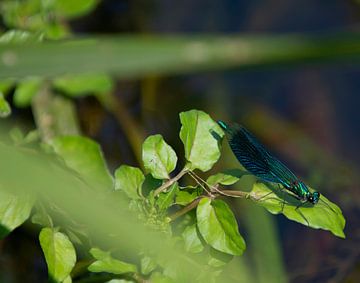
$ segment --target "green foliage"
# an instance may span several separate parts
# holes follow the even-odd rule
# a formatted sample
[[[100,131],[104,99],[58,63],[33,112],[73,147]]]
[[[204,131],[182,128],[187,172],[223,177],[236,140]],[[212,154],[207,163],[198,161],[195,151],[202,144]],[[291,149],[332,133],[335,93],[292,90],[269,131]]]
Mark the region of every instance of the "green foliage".
[[[8,92],[13,86],[15,82],[15,80],[10,78],[2,80],[0,82],[0,93],[3,93],[5,96]]]
[[[197,208],[197,224],[201,234],[207,243],[215,249],[233,255],[241,255],[245,249],[245,242],[239,233],[236,220],[231,210],[227,204],[221,200],[212,200],[208,198],[203,198],[200,202]]]
[[[29,196],[19,196],[15,194],[0,190],[0,238],[2,238],[16,228],[22,224],[29,218],[33,204],[33,198]]]
[[[74,266],[76,261],[76,253],[73,245],[67,236],[53,228],[43,228],[41,231],[39,236],[40,244],[44,253],[46,261],[48,268],[48,272],[51,282],[62,282],[69,277],[70,273]]]
[[[151,173],[154,178],[161,179],[169,179],[169,174],[175,169],[177,161],[177,157],[175,151],[166,143],[161,135],[154,135],[149,137],[143,142],[142,157],[144,164],[145,169]]]
[[[175,196],[179,189],[178,185],[176,182],[170,186],[167,192],[164,192],[160,193],[156,201],[156,205],[160,211],[163,211],[170,207],[170,206],[174,204]]]
[[[97,94],[107,93],[113,90],[114,84],[112,80],[108,75],[104,74],[84,74],[80,75],[72,76],[68,75],[59,77],[54,79],[53,84],[55,89],[59,90],[72,97],[84,96],[92,93]]]
[[[0,44],[8,43],[12,44],[19,43],[31,43],[40,41],[42,38],[41,34],[35,34],[27,31],[17,30],[9,30],[0,36]]]
[[[256,203],[264,207],[273,214],[277,214],[282,213],[289,219],[311,227],[317,229],[322,229],[330,231],[335,235],[342,238],[346,238],[343,230],[345,226],[345,220],[339,207],[327,199],[323,194],[320,196],[321,200],[316,205],[306,204],[302,204],[292,196],[285,192],[281,192],[278,188],[274,188],[273,186],[262,183],[255,183],[250,194],[253,199],[258,200]]]
[[[68,34],[69,32],[66,26],[62,22],[66,19],[72,19],[83,15],[89,12],[97,6],[98,0],[79,0],[75,1],[69,0],[51,0],[49,1],[35,0],[17,1],[9,0],[5,0],[0,3],[0,8],[5,24],[12,28],[16,27],[21,29],[33,31],[40,31],[50,38],[60,38]]]
[[[197,110],[192,110],[180,113],[180,119],[182,126],[180,132],[180,136],[185,148],[185,157],[190,164],[190,169],[199,169],[205,172],[211,169],[214,164],[216,163],[220,156],[220,142],[224,134],[216,122],[211,119],[208,114]]]
[[[34,77],[30,77],[32,78],[27,78],[23,80],[18,84],[14,94],[14,105],[20,108],[22,107],[26,107],[30,106],[32,99],[40,90],[43,80],[40,78]]]
[[[145,177],[141,170],[138,168],[125,165],[121,165],[115,172],[115,190],[120,190],[124,192],[130,199],[140,199],[141,197],[141,191],[142,185],[145,179]]]
[[[64,136],[55,138],[51,143],[54,150],[65,162],[67,166],[80,174],[91,186],[97,190],[111,190],[113,186],[113,179],[109,172],[99,145],[95,142],[88,138],[77,136]]]
[[[247,172],[237,169],[229,169],[211,176],[206,181],[209,185],[213,185],[213,186],[218,184],[223,185],[232,185],[239,181],[242,176],[246,174],[247,174]]]
[[[198,197],[199,193],[198,190],[199,192],[198,188],[189,186],[190,187],[181,188],[176,194],[175,203],[179,205],[187,205],[191,202]]]
[[[195,223],[194,225],[187,226],[182,234],[183,239],[185,244],[184,247],[186,251],[194,253],[199,253],[203,251],[204,249],[204,244],[201,239],[201,236]]]
[[[88,13],[92,11],[96,6],[99,2],[101,0],[75,0],[77,1],[69,0],[55,0],[57,1],[52,1],[54,2],[54,6],[53,10],[54,10],[62,16],[68,18],[72,18],[79,17]]]
[[[3,118],[8,117],[11,113],[11,109],[9,104],[4,97],[3,93],[0,92],[0,117]]]
[[[111,256],[110,252],[105,252],[97,248],[92,248],[90,251],[91,255],[97,260],[91,264],[88,268],[89,271],[96,272],[106,272],[114,274],[118,274],[131,273],[137,272],[137,268],[135,265],[131,264],[115,259]]]
[[[185,148],[184,167],[178,172],[174,171],[178,161],[175,151],[166,143],[161,135],[150,136],[143,143],[143,161],[147,174],[137,167],[122,165],[114,172],[114,181],[108,170],[99,145],[90,139],[78,136],[59,136],[50,141],[50,145],[58,159],[45,167],[53,170],[57,168],[55,179],[65,173],[75,178],[69,185],[63,185],[68,189],[66,194],[79,191],[83,198],[83,191],[90,195],[94,191],[97,196],[86,200],[94,207],[99,205],[99,194],[102,198],[101,202],[112,201],[113,206],[106,215],[106,206],[102,208],[100,215],[92,214],[93,228],[104,236],[103,243],[115,239],[125,239],[116,248],[125,249],[129,239],[140,237],[131,254],[138,257],[131,264],[124,258],[115,258],[109,253],[96,248],[90,233],[79,228],[79,224],[71,222],[64,230],[67,235],[53,228],[53,214],[69,219],[68,209],[61,209],[55,204],[37,205],[32,221],[44,227],[40,234],[40,243],[45,255],[50,277],[55,282],[71,282],[70,273],[75,264],[76,256],[72,242],[84,249],[84,237],[90,246],[91,262],[87,268],[89,272],[110,274],[109,280],[140,280],[144,277],[149,278],[154,282],[189,282],[190,279],[201,282],[227,281],[220,273],[234,257],[242,255],[246,247],[245,242],[239,231],[236,219],[230,207],[218,197],[229,197],[234,196],[252,200],[274,214],[282,213],[290,219],[311,227],[325,229],[340,237],[344,237],[343,231],[345,223],[340,208],[321,195],[321,200],[317,205],[305,204],[297,208],[299,201],[293,199],[286,191],[282,192],[279,188],[270,184],[255,183],[252,192],[244,192],[227,190],[224,194],[222,187],[236,184],[243,175],[248,173],[238,169],[225,170],[210,176],[205,181],[196,174],[196,169],[206,172],[211,169],[220,157],[220,144],[223,134],[211,117],[202,111],[192,110],[180,113],[181,127],[180,136]],[[0,206],[0,219],[5,235],[29,218],[33,202],[4,192]],[[141,237],[141,233],[126,234],[132,225],[137,225],[136,218],[146,230],[156,234],[156,239],[161,239],[161,245],[155,248]],[[25,135],[18,128],[11,131],[11,136],[16,146],[26,146],[27,142],[36,141],[37,135],[30,133]],[[189,184],[180,187],[184,176],[188,176],[195,180],[196,187]],[[115,214],[114,221],[104,228],[99,227]],[[196,275],[181,271],[187,263]],[[166,246],[167,252],[156,252],[162,245]],[[171,256],[165,255],[171,249]],[[127,220],[131,216],[135,216],[133,220]],[[178,253],[185,253],[177,258]],[[8,167],[1,167],[3,171]]]

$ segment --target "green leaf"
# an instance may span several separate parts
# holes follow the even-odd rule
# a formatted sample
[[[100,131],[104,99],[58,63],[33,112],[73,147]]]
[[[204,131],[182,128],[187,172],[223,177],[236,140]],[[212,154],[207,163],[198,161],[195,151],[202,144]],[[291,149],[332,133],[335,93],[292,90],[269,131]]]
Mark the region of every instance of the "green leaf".
[[[120,279],[111,279],[110,281],[106,281],[106,283],[133,283],[136,282],[132,280]]]
[[[139,193],[141,189],[141,187],[145,179],[145,177],[141,170],[139,168],[126,165],[121,165],[115,172],[115,190],[122,190],[129,198],[134,199],[139,199],[141,198]]]
[[[76,262],[76,253],[73,245],[69,239],[66,235],[51,228],[43,228],[40,233],[39,238],[41,247],[44,253],[48,269],[48,273],[51,280],[55,282],[62,282],[68,277]]]
[[[145,255],[141,259],[141,273],[145,275],[147,275],[153,271],[157,266],[157,264],[153,258]]]
[[[11,139],[14,143],[16,145],[21,145],[31,143],[36,141],[39,140],[39,133],[37,130],[33,130],[27,133],[26,136],[24,134],[20,128],[16,127],[14,127],[9,131],[9,135]]]
[[[331,232],[338,237],[345,238],[343,230],[345,226],[345,221],[341,209],[335,204],[330,201],[323,195],[320,196],[320,201],[315,205],[308,203],[301,205],[301,202],[285,191],[280,190],[278,187],[262,183],[255,183],[250,194],[251,199],[255,201],[258,204],[264,207],[273,214],[277,214],[282,213],[289,219],[311,227],[317,229],[323,229]]]
[[[181,188],[176,194],[175,202],[176,204],[185,206],[186,205],[193,201],[193,200],[199,196],[198,192],[196,187],[184,187],[186,188]]]
[[[111,190],[113,187],[113,179],[109,172],[100,147],[96,142],[88,138],[79,136],[65,136],[54,138],[51,143],[56,153],[62,157],[67,165],[68,166],[82,175],[88,184],[97,189],[102,190]]]
[[[3,93],[0,92],[0,118],[4,118],[8,117],[11,113],[11,108],[9,104],[5,99]]]
[[[215,184],[228,185],[232,185],[239,181],[242,176],[248,174],[247,172],[239,169],[229,169],[211,176],[207,179],[207,183],[212,186],[217,185]]]
[[[198,253],[204,250],[204,245],[201,240],[201,236],[197,228],[196,224],[192,224],[194,225],[187,226],[183,232],[182,237],[185,243],[185,250],[192,253]]]
[[[107,93],[113,90],[114,86],[113,80],[106,74],[82,74],[80,75],[68,75],[56,78],[53,82],[54,87],[59,90],[65,93],[71,97],[86,96],[84,95]]]
[[[41,78],[35,77],[29,77],[25,79],[20,81],[16,88],[14,95],[14,104],[18,107],[28,107],[31,103],[33,97],[40,91],[42,84],[43,80]]]
[[[245,249],[245,242],[241,235],[239,234],[237,222],[229,206],[222,200],[212,200],[208,198],[203,198],[197,207],[197,225],[202,236],[210,246],[222,252],[234,255],[241,255]]]
[[[69,0],[55,0],[54,6],[54,10],[59,14],[67,18],[72,18],[79,17],[83,15],[87,14],[93,10],[99,2],[99,0],[75,0],[77,1]]]
[[[29,196],[21,196],[12,194],[6,191],[0,190],[0,238],[4,237],[13,230],[25,222],[29,218],[33,204],[34,200]]]
[[[169,179],[169,174],[175,169],[177,161],[177,157],[175,151],[166,143],[161,135],[151,135],[143,142],[142,157],[144,164],[145,169],[151,173],[154,178],[161,179]]]
[[[0,36],[0,44],[7,43],[13,43],[11,44],[18,43],[29,43],[41,41],[42,37],[41,35],[37,33],[37,34],[26,31],[20,30],[10,30]]]
[[[10,78],[11,79],[4,79],[0,81],[0,93],[3,93],[5,97],[9,91],[15,84],[15,80]]]
[[[120,274],[137,272],[137,268],[135,265],[131,264],[115,259],[111,256],[110,252],[105,252],[97,248],[92,248],[90,251],[91,255],[97,260],[91,264],[88,268],[89,271],[94,272],[106,272],[116,274]]]
[[[156,179],[150,174],[146,174],[145,179],[141,187],[141,191],[144,196],[148,196],[152,193],[153,195],[153,191],[159,187],[163,184],[163,180]]]
[[[176,193],[177,193],[179,189],[177,181],[170,186],[170,188],[165,192],[161,192],[156,200],[156,204],[160,211],[164,211],[171,206],[174,202]]]
[[[216,267],[220,267],[225,265],[230,262],[233,258],[233,255],[221,252],[212,248],[210,248],[209,251],[209,255],[208,264],[211,266]]]
[[[163,273],[158,272],[154,272],[153,274],[152,272],[151,278],[151,282],[154,283],[175,283],[175,281],[169,277],[162,274]]]
[[[211,119],[209,115],[201,111],[195,110],[192,110],[180,113],[180,118],[182,126],[180,132],[180,136],[185,148],[185,157],[191,164],[191,169],[199,169],[205,172],[206,171],[210,170],[220,157],[220,141],[224,134],[216,122]]]

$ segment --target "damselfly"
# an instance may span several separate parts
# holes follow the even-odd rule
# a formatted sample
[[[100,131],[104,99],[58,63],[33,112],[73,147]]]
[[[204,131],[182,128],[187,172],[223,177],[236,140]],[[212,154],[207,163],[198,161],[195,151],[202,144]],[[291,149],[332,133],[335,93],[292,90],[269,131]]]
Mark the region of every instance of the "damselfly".
[[[276,158],[247,130],[244,127],[237,124],[228,125],[222,121],[218,121],[218,123],[222,129],[226,132],[229,144],[234,154],[245,169],[263,181],[271,182],[280,184],[295,197],[303,203],[309,202],[313,204],[317,204],[320,198],[320,193],[316,191],[310,192],[309,188],[297,177],[281,162]]]

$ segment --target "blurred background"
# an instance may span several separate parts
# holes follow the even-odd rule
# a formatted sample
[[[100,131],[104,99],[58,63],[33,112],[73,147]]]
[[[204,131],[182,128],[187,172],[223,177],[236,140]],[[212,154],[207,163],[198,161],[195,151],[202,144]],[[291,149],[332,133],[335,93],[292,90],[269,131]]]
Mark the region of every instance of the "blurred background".
[[[139,166],[138,151],[145,136],[160,132],[175,149],[179,156],[183,156],[183,149],[178,134],[180,127],[178,113],[190,109],[200,109],[210,114],[212,118],[241,123],[257,136],[298,175],[314,188],[325,194],[341,207],[347,221],[345,230],[346,240],[340,239],[325,231],[311,229],[291,221],[280,215],[274,216],[262,209],[242,201],[231,203],[238,213],[238,221],[247,243],[247,249],[243,258],[233,261],[228,268],[242,268],[256,282],[360,282],[360,195],[359,191],[360,143],[359,95],[360,87],[359,48],[357,54],[335,60],[318,56],[284,61],[275,59],[265,64],[211,67],[207,70],[176,73],[172,71],[137,75],[127,78],[112,74],[112,92],[115,103],[109,104],[92,96],[84,95],[71,99],[78,125],[76,130],[98,141],[101,145],[111,170],[122,164]],[[121,36],[126,34],[143,35],[191,35],[195,38],[206,35],[253,36],[263,36],[273,42],[272,36],[298,34],[320,39],[324,36],[343,35],[359,43],[360,3],[354,0],[302,1],[272,1],[200,0],[196,1],[134,0],[101,0],[85,14],[61,22],[65,32],[53,33],[52,39],[104,35]],[[17,273],[17,278],[31,278],[33,283],[47,274],[39,247],[35,246],[32,233],[21,227],[0,243],[1,252],[0,273]],[[39,123],[35,109],[14,107],[14,86],[6,97],[14,112],[7,119],[10,123],[21,124],[30,129]],[[224,145],[224,153],[215,170],[240,166],[232,155],[228,147]],[[3,4],[0,21],[3,33],[12,28],[9,11]],[[280,42],[278,52],[283,55],[286,46]],[[34,30],[24,20],[22,30]],[[238,187],[246,187],[249,180],[245,180]],[[61,88],[56,93],[60,97],[64,96]]]

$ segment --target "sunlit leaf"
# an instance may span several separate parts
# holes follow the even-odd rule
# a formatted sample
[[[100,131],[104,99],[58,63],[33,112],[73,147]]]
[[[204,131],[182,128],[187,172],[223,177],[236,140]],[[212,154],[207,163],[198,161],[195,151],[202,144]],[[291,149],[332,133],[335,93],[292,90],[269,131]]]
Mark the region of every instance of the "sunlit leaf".
[[[211,248],[209,250],[209,255],[208,264],[211,266],[216,267],[220,267],[225,265],[230,262],[233,258],[233,255],[232,255],[218,251],[218,250]]]
[[[9,30],[0,36],[0,44],[5,43],[25,43],[37,42],[41,40],[42,38],[41,34],[37,33],[32,33],[27,31],[21,30]]]
[[[320,200],[317,204],[313,205],[309,203],[303,204],[285,191],[280,190],[280,188],[269,184],[259,183],[255,183],[250,194],[251,198],[256,201],[256,203],[264,207],[273,214],[277,214],[282,213],[289,219],[311,227],[317,229],[323,229],[331,232],[338,237],[345,238],[343,230],[345,226],[345,221],[341,209],[335,204],[330,201],[323,195],[320,196]]]
[[[111,256],[110,252],[105,252],[97,248],[92,248],[90,251],[91,255],[97,260],[91,264],[88,268],[89,271],[96,272],[106,272],[116,274],[120,274],[137,272],[137,268],[135,265],[131,264],[115,259]]]
[[[115,172],[115,190],[120,190],[124,192],[129,198],[134,199],[139,199],[141,198],[139,192],[143,183],[145,179],[145,177],[141,170],[139,168],[126,165],[121,165]]]
[[[161,135],[151,135],[144,141],[142,151],[142,157],[144,164],[145,169],[151,173],[154,178],[161,179],[169,179],[169,174],[175,169],[177,161],[177,157],[175,151],[166,143]]]
[[[199,169],[205,172],[206,171],[210,170],[220,157],[220,144],[219,142],[222,138],[224,134],[217,124],[217,123],[212,120],[209,115],[201,111],[195,110],[191,110],[189,111],[180,113],[180,118],[182,126],[180,132],[180,136],[185,148],[185,157],[190,163],[191,169]]]
[[[171,185],[169,189],[165,192],[161,192],[158,196],[156,203],[157,206],[161,211],[165,210],[171,206],[174,202],[176,193],[178,192],[179,188],[177,183],[175,181],[175,183]]]
[[[152,272],[157,266],[157,264],[155,260],[151,257],[144,255],[141,259],[141,272],[146,275]]]
[[[158,272],[154,272],[153,274],[152,272],[151,278],[151,282],[156,283],[175,283],[175,281],[169,277],[162,274],[163,273]]]
[[[81,75],[67,75],[55,78],[53,82],[54,87],[59,90],[72,97],[82,96],[92,94],[100,94],[110,92],[114,87],[113,81],[109,75],[103,74],[83,74]]]
[[[54,3],[54,10],[59,14],[67,18],[73,18],[81,16],[86,14],[92,11],[96,6],[99,2],[101,0],[75,0],[77,1],[69,0],[55,0]]]
[[[176,194],[175,202],[176,204],[185,206],[191,202],[199,196],[199,194],[196,187],[184,187],[186,188],[181,188]]]
[[[51,281],[57,282],[61,282],[68,277],[76,262],[76,255],[75,250],[73,245],[67,236],[63,233],[59,232],[52,228],[43,228],[40,233],[39,238],[41,247],[44,253],[48,269],[48,273]]]
[[[196,253],[198,253],[204,250],[204,245],[202,241],[201,240],[201,236],[197,228],[196,224],[192,224],[194,225],[187,226],[183,232],[182,235],[185,245],[185,250],[189,252]]]
[[[211,176],[207,179],[207,183],[210,185],[214,185],[218,184],[225,185],[232,185],[239,181],[242,176],[248,173],[239,169],[229,169]]]
[[[9,104],[4,97],[3,93],[0,92],[0,118],[4,118],[8,117],[11,113],[11,108]]]
[[[15,84],[15,80],[10,78],[11,79],[4,79],[0,81],[0,93],[4,93],[3,94],[5,97],[9,91]]]
[[[52,141],[52,145],[56,153],[63,158],[67,166],[81,174],[87,183],[96,189],[101,190],[111,190],[113,186],[113,180],[109,172],[100,147],[96,142],[88,138],[79,136],[64,136],[62,137],[57,137]]]
[[[14,102],[15,106],[20,107],[28,107],[31,103],[33,97],[40,91],[43,80],[41,78],[35,77],[30,77],[20,81],[15,90],[14,95]]]
[[[34,201],[32,197],[26,196],[21,196],[12,194],[6,191],[1,190],[0,193],[0,238],[2,238],[16,228],[22,224],[29,218]]]
[[[197,225],[202,236],[207,243],[214,248],[225,253],[236,255],[241,255],[245,249],[245,241],[239,233],[236,219],[228,205],[223,200],[212,200],[208,198],[203,198],[197,207]]]

